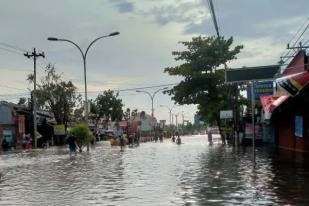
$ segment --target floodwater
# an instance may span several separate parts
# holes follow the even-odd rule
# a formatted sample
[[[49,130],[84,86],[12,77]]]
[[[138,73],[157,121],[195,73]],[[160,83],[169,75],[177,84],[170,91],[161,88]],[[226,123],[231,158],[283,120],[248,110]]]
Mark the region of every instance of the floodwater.
[[[279,153],[272,148],[257,148],[257,166],[253,169],[251,158],[251,148],[234,148],[217,144],[208,147],[206,136],[190,136],[182,138],[184,144],[177,145],[166,139],[163,143],[144,143],[134,148],[126,148],[121,153],[120,148],[105,146],[100,141],[95,149],[78,155],[76,159],[70,159],[64,148],[55,147],[44,150],[38,150],[26,153],[8,153],[0,155],[0,170],[3,176],[0,185],[0,205],[118,205],[151,205],[155,206],[182,205],[309,205],[309,169],[304,158],[291,153]]]

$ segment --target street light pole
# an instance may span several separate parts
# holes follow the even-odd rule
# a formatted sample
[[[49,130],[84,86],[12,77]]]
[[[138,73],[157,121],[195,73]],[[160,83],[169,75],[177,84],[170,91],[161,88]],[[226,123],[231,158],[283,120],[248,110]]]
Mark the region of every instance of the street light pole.
[[[88,106],[87,89],[87,83],[86,66],[86,60],[88,52],[91,46],[97,41],[103,38],[119,35],[121,33],[117,32],[113,32],[108,35],[105,35],[97,38],[92,41],[88,46],[85,52],[83,52],[81,48],[74,42],[70,40],[66,39],[61,39],[54,37],[48,37],[48,39],[46,40],[53,41],[63,41],[68,42],[74,45],[80,52],[82,56],[83,62],[84,71],[84,75],[85,99],[85,121],[88,127],[88,113],[89,115]],[[89,151],[89,143],[87,146],[87,151]]]
[[[178,131],[178,117],[179,113],[177,113],[176,115],[175,113],[176,121],[176,128]]]
[[[168,109],[169,111],[169,112],[170,125],[172,125],[172,111],[176,105],[172,106],[174,107],[169,107],[165,105],[160,105],[160,107],[164,107]]]
[[[167,89],[169,88],[167,87],[163,88],[156,90],[152,95],[150,92],[142,90],[136,90],[136,92],[145,93],[148,95],[149,95],[149,96],[151,100],[151,109],[152,107],[151,111],[152,111],[151,115],[152,119],[151,121],[152,125],[152,129],[155,129],[153,128],[154,126],[154,121],[153,123],[154,117],[154,98],[156,94],[160,91]]]

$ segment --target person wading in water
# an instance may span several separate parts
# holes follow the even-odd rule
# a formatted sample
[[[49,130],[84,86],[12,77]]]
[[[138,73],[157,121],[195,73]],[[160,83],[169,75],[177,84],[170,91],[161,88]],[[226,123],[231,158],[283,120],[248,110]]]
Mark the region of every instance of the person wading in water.
[[[72,153],[75,153],[75,158],[77,155],[77,151],[78,145],[77,147],[76,139],[75,137],[71,135],[71,137],[70,135],[66,141],[66,142],[69,146],[69,148],[70,158],[72,158]]]

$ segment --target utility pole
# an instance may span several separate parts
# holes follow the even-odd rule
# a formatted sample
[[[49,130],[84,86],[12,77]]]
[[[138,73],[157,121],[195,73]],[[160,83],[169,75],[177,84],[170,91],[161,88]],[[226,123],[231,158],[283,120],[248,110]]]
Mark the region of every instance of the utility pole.
[[[28,52],[23,55],[29,58],[33,57],[34,65],[34,75],[33,80],[34,84],[33,97],[33,114],[34,134],[34,148],[37,148],[37,140],[36,136],[37,128],[37,123],[36,118],[37,114],[36,101],[36,59],[39,57],[45,58],[44,52],[38,52],[38,54],[35,48],[34,48],[32,53]]]
[[[176,121],[176,128],[178,131],[178,114],[179,116],[178,112],[176,115],[175,113]]]
[[[252,153],[253,157],[253,165],[255,169],[256,162],[255,145],[255,97],[254,86],[255,82],[253,80],[251,83],[251,107],[252,113],[251,111],[252,115],[251,114],[252,118],[252,145],[253,155]]]
[[[184,112],[182,110],[182,125],[184,128]]]
[[[211,14],[212,16],[212,18],[216,32],[217,36],[220,37],[219,30],[216,18],[214,7],[212,0],[208,0],[209,5]]]

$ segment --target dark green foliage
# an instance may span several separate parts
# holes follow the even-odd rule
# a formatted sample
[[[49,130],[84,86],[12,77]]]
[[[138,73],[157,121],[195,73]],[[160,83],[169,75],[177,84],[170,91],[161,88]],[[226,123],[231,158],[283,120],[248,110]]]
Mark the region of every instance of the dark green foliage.
[[[107,120],[118,121],[122,120],[123,114],[122,106],[123,107],[124,106],[121,99],[118,98],[119,94],[117,93],[114,94],[114,91],[110,90],[108,90],[103,92],[103,94],[99,94],[96,99],[95,102],[95,109],[94,107],[92,111],[96,111],[99,118],[104,118]]]
[[[74,126],[74,127],[70,129],[70,135],[74,136],[76,138],[76,142],[79,148],[81,153],[83,146],[85,146],[90,143],[90,142],[92,138],[91,132],[89,128],[86,124],[80,123],[79,123]]]
[[[170,75],[183,77],[182,81],[171,89],[166,92],[170,95],[175,102],[179,104],[198,104],[198,113],[203,117],[201,118],[209,123],[218,122],[219,112],[221,110],[229,107],[228,97],[229,93],[229,87],[224,82],[224,69],[218,69],[219,66],[223,67],[228,62],[236,58],[236,56],[244,46],[237,46],[232,49],[230,48],[233,42],[233,38],[232,37],[226,40],[222,37],[202,37],[201,36],[192,38],[192,41],[185,42],[181,42],[187,49],[184,51],[176,51],[172,53],[175,57],[175,60],[183,62],[178,66],[166,68],[164,71]]]
[[[57,122],[63,124],[67,125],[68,122],[70,122],[73,115],[73,111],[76,106],[81,102],[81,96],[77,93],[77,89],[71,81],[66,82],[61,80],[61,75],[57,74],[53,66],[48,65],[45,71],[46,75],[41,81],[41,83],[37,85],[37,103],[39,107],[43,107],[48,109],[49,111],[53,113]],[[31,75],[29,75],[28,78],[29,81],[32,81],[33,79]]]

